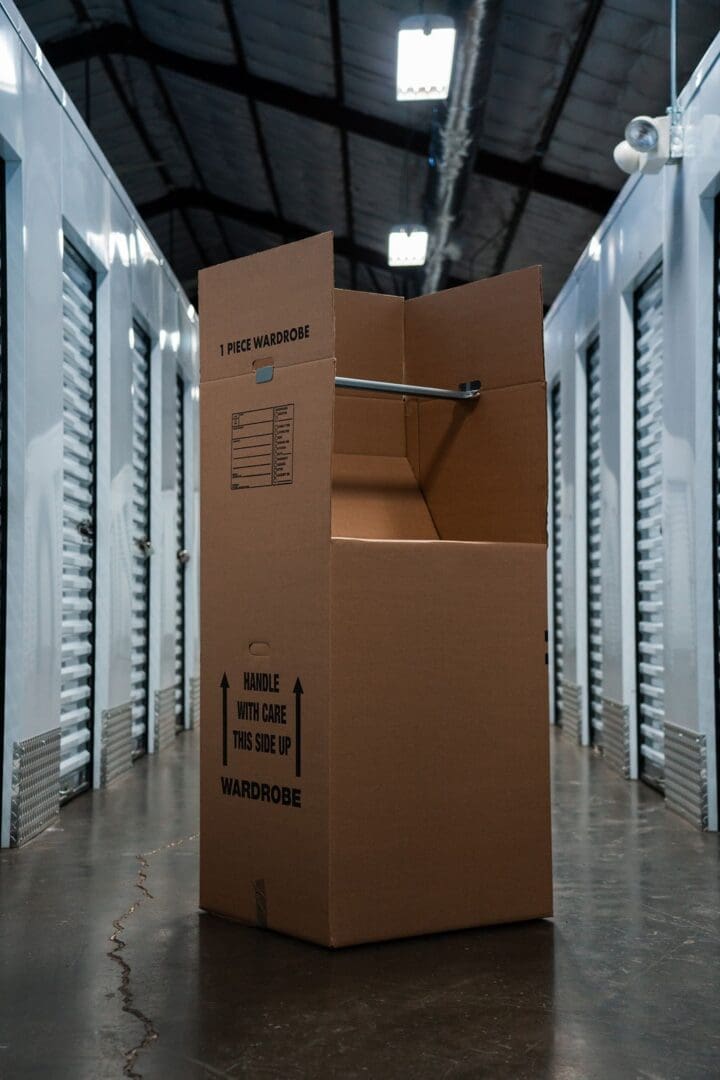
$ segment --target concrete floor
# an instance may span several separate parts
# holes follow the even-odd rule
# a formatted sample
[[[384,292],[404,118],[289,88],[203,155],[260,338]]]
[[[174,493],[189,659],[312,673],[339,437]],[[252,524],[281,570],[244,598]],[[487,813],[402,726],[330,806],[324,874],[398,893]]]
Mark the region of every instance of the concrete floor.
[[[557,918],[549,922],[452,934],[331,953],[280,936],[223,922],[197,911],[197,736],[188,733],[163,757],[141,761],[114,789],[79,798],[64,809],[58,825],[21,850],[0,854],[0,1077],[90,1080],[128,1076],[174,1080],[226,1077],[265,1080],[364,1078],[431,1080],[544,1078],[680,1080],[720,1077],[720,846],[717,836],[699,834],[669,813],[652,790],[616,779],[600,759],[553,736]]]

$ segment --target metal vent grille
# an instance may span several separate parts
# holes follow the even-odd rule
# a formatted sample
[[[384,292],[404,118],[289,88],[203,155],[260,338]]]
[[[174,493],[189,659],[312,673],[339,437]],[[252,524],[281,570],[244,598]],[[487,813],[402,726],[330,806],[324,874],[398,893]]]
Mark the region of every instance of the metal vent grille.
[[[101,775],[103,785],[109,784],[130,769],[132,765],[133,739],[133,712],[131,702],[103,712],[102,719]]]
[[[662,385],[663,341],[662,266],[658,266],[636,291],[634,309],[635,331],[635,407],[634,414],[635,474],[636,661],[640,762],[640,775],[646,781],[662,789],[664,782],[664,751],[663,565],[662,516]]]
[[[597,337],[587,349],[586,358],[587,406],[587,577],[588,599],[588,700],[591,744],[602,746],[603,713],[602,702],[603,668],[602,643],[601,521],[600,378],[600,354],[599,341]]]
[[[552,515],[551,530],[553,544],[552,567],[553,645],[553,680],[555,699],[555,709],[554,722],[562,725],[563,711],[563,643],[562,548],[562,444],[561,421],[561,388],[558,380],[551,390],[551,470],[552,492],[551,511]]]
[[[162,751],[173,743],[176,735],[175,716],[175,687],[171,686],[155,693],[155,710],[154,714],[155,728],[155,751]]]
[[[60,770],[62,798],[67,799],[91,784],[95,533],[95,281],[90,268],[65,239],[63,262],[63,540],[61,693],[60,714],[61,742]]]
[[[605,759],[616,771],[626,778],[630,777],[629,718],[629,710],[626,706],[607,698],[602,698],[603,718],[603,748]]]
[[[665,794],[668,807],[685,818],[698,828],[707,829],[707,787],[706,742],[704,735],[680,727],[665,721]]]
[[[132,447],[133,463],[132,532],[133,542],[132,565],[132,602],[131,647],[132,686],[131,693],[133,755],[138,756],[147,751],[148,716],[149,599],[151,550],[150,533],[150,365],[151,346],[149,338],[138,325],[134,323],[132,337],[132,398],[133,418]]]
[[[175,724],[178,729],[185,727],[185,665],[184,661],[185,641],[185,567],[186,563],[185,540],[185,470],[184,453],[185,449],[184,414],[184,383],[179,375],[176,380],[175,413],[175,456],[176,478],[176,547],[177,553],[175,587]]]
[[[582,702],[582,691],[579,685],[563,680],[563,732],[572,742],[579,743],[581,738],[581,732],[582,722],[581,718]]]
[[[21,846],[48,826],[59,813],[60,803],[60,760],[61,730],[57,728],[42,735],[14,744],[11,799],[10,846]]]

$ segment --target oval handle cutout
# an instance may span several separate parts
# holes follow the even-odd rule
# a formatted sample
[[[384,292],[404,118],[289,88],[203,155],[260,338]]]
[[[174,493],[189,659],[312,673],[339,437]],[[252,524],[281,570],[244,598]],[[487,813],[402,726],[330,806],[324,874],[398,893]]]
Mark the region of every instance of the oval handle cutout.
[[[270,653],[270,647],[269,643],[261,641],[254,641],[249,644],[249,651],[252,656],[268,656]]]

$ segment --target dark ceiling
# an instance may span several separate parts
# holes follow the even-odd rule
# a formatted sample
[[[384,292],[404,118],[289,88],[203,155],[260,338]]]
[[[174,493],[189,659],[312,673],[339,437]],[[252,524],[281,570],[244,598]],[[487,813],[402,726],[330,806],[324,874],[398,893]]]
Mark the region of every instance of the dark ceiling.
[[[417,289],[417,272],[390,273],[385,258],[387,232],[396,223],[427,218],[433,193],[431,157],[445,113],[444,103],[397,102],[393,94],[397,21],[424,8],[450,11],[462,26],[466,3],[426,4],[401,0],[18,0],[18,7],[191,296],[198,268],[329,228],[336,232],[338,285],[405,294]],[[539,262],[544,265],[546,301],[550,303],[623,182],[611,155],[628,119],[638,113],[660,114],[668,103],[668,0],[488,0],[476,148],[462,196],[445,283],[453,283]],[[720,27],[720,1],[681,0],[679,67],[682,86]]]

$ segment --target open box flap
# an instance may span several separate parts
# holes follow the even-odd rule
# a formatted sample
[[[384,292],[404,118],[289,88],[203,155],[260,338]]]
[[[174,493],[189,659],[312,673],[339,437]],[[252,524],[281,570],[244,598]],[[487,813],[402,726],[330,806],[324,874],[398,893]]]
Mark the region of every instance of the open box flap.
[[[405,367],[408,382],[423,385],[441,385],[454,390],[460,382],[479,378],[484,391],[526,383],[544,381],[542,325],[543,319],[541,269],[537,266],[408,300],[405,305]]]
[[[335,289],[335,345],[338,376],[396,382],[404,382],[404,300],[400,297]],[[384,457],[405,455],[405,425],[402,398],[364,391],[337,389],[335,406],[335,452],[344,454],[378,455]]]
[[[203,322],[200,351],[200,373],[202,382],[241,375],[266,364],[281,367],[334,356],[334,279],[333,234],[329,232],[202,270],[199,274],[199,299]]]
[[[546,543],[547,470],[541,271],[535,267],[408,301],[405,306],[405,366],[408,382],[452,388],[464,381],[479,379],[483,386],[478,400],[467,402],[419,399],[407,403],[406,451],[441,539],[449,540]]]

